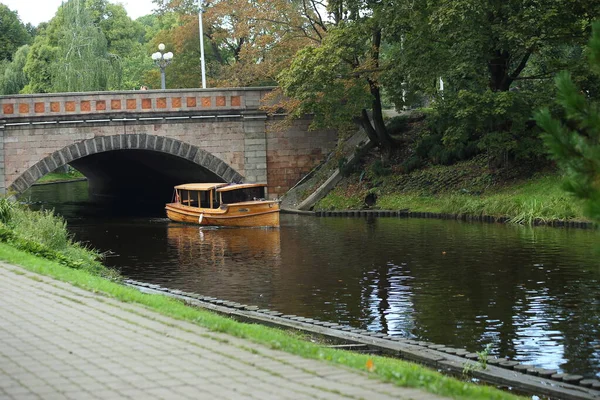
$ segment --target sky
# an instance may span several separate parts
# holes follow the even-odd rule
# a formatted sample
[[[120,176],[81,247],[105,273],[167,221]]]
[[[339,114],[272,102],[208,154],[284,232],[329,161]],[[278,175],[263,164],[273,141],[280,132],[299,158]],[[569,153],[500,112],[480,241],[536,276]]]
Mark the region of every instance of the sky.
[[[20,18],[24,24],[29,23],[36,26],[41,22],[46,22],[53,18],[58,8],[61,4],[63,0],[0,0],[0,2],[13,11],[17,11]],[[125,8],[130,18],[135,19],[144,15],[150,14],[155,7],[151,0],[109,0],[113,3],[121,3]]]

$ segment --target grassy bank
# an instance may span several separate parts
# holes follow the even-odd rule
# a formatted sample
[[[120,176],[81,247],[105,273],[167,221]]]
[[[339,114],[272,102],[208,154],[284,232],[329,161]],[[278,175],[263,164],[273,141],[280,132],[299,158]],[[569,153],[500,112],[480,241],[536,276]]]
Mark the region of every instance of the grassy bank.
[[[105,267],[102,263],[102,255],[96,251],[86,247],[74,241],[67,230],[66,221],[49,210],[33,212],[24,206],[4,198],[0,201],[0,241],[22,251],[48,259],[74,269],[81,269],[96,275],[115,280],[120,278],[119,274]]]
[[[391,168],[383,171],[374,166],[376,161],[366,161],[314,207],[315,210],[366,209],[365,200],[368,196],[377,198],[371,208],[389,210],[399,210],[408,209],[415,212],[428,212],[480,216],[509,217],[511,222],[528,224],[537,219],[542,221],[559,220],[567,221],[572,220],[585,221],[581,202],[562,190],[561,185],[562,179],[557,172],[545,171],[523,177],[521,171],[513,171],[513,175],[506,176],[496,171],[490,171],[482,157],[450,166],[434,166],[404,174]]]
[[[457,398],[488,399],[512,399],[516,396],[489,387],[479,386],[444,376],[436,372],[420,366],[395,359],[347,352],[324,347],[306,340],[300,336],[279,330],[258,325],[241,323],[206,311],[187,306],[178,300],[159,295],[144,294],[135,289],[124,286],[117,281],[104,278],[105,271],[79,266],[72,268],[60,260],[50,260],[31,253],[29,246],[19,250],[19,239],[24,240],[24,232],[34,228],[14,227],[15,219],[11,219],[2,227],[13,234],[7,244],[4,235],[0,244],[0,259],[23,267],[33,272],[49,276],[67,282],[84,289],[101,293],[121,301],[141,304],[161,314],[192,322],[210,329],[246,339],[307,358],[318,359],[360,370],[368,370],[373,377],[403,386],[421,388],[430,392]],[[48,249],[47,244],[37,243]],[[62,225],[61,219],[57,225]],[[26,243],[36,243],[30,240]],[[36,216],[29,219],[40,218]],[[40,236],[36,234],[29,237]]]
[[[66,173],[62,173],[52,172],[45,175],[35,183],[49,183],[67,181],[85,178],[85,176],[76,170],[71,170]]]

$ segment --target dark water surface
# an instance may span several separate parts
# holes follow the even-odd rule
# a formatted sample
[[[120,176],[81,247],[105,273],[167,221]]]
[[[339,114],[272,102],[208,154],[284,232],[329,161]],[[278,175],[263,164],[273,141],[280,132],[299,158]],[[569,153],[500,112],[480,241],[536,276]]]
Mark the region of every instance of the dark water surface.
[[[132,212],[111,206],[103,208],[88,203],[86,183],[35,186],[23,197],[39,207],[53,208],[68,220],[69,228],[77,238],[102,251],[111,251],[106,263],[132,279],[276,310],[280,312],[330,321],[366,329],[480,351],[491,342],[493,354],[538,366],[600,378],[600,232],[586,230],[483,224],[440,220],[385,218],[374,219],[333,217],[321,218],[282,214],[280,229],[241,228],[211,229],[169,222],[158,209],[156,216],[126,216]]]

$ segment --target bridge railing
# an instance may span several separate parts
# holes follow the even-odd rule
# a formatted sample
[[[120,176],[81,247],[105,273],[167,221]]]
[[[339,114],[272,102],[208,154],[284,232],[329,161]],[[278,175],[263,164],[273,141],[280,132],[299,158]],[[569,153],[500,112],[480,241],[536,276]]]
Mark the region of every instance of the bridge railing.
[[[108,92],[62,93],[4,96],[0,96],[0,119],[6,122],[19,119],[26,120],[68,117],[76,116],[113,114],[134,114],[138,115],[162,113],[202,113],[255,111],[259,109],[263,97],[274,89],[271,87],[253,88],[188,89],[164,90],[114,91]]]

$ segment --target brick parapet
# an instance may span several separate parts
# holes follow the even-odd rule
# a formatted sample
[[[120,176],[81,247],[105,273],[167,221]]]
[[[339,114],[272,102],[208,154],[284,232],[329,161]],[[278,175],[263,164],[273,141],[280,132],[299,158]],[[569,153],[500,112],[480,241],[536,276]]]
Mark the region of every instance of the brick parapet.
[[[225,111],[229,112],[244,111],[254,111],[260,109],[261,99],[273,88],[224,88],[216,90],[198,89],[98,92],[45,94],[0,96],[0,115],[2,119],[7,120],[22,118],[38,118],[59,117],[79,115],[102,115],[120,113],[125,115],[130,114],[141,114],[163,112],[167,113],[188,112]]]

